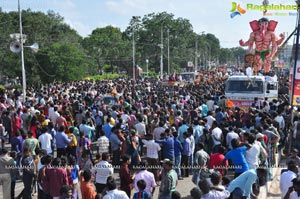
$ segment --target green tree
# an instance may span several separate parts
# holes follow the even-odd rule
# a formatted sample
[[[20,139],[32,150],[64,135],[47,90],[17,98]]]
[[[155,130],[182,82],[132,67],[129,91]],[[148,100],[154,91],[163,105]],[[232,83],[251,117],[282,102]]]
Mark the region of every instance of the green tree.
[[[128,40],[132,39],[133,29],[135,33],[136,49],[136,62],[140,65],[145,65],[145,60],[149,59],[149,67],[158,73],[160,70],[160,60],[161,50],[159,45],[163,43],[163,61],[164,72],[167,72],[168,56],[167,51],[169,39],[169,43],[170,57],[169,57],[171,72],[177,70],[178,71],[186,70],[187,62],[190,61],[194,61],[196,56],[195,49],[196,48],[195,44],[198,40],[198,55],[201,64],[207,64],[208,61],[215,61],[217,60],[220,48],[220,41],[211,33],[199,35],[193,31],[193,28],[189,20],[182,18],[175,19],[173,14],[163,12],[158,14],[152,13],[146,15],[142,18],[136,16],[131,18],[129,25],[125,31]]]
[[[113,66],[117,66],[120,68],[129,63],[130,55],[129,45],[128,41],[124,40],[122,33],[119,28],[117,28],[110,26],[102,28],[98,28],[92,31],[92,33],[89,37],[83,38],[82,45],[85,49],[95,65],[95,68],[98,70],[102,69],[105,64]]]
[[[247,50],[240,47],[236,47],[234,48],[230,48],[230,49],[232,52],[234,57],[233,58],[232,62],[237,62],[239,64],[243,64],[244,62],[244,56],[247,54]]]
[[[145,65],[145,60],[148,59],[149,61],[149,68],[154,69],[154,71],[159,72],[160,70],[160,59],[161,51],[160,44],[163,44],[163,61],[164,72],[167,72],[168,56],[167,52],[168,42],[169,38],[169,45],[170,55],[169,60],[171,69],[174,69],[175,66],[179,66],[181,68],[185,68],[188,61],[192,59],[194,55],[194,44],[193,35],[194,35],[192,26],[188,19],[179,18],[175,19],[173,14],[163,12],[158,14],[152,13],[145,15],[142,19],[139,17],[133,17],[130,22],[129,25],[125,31],[125,35],[127,36],[128,40],[132,39],[133,30],[135,31],[136,49],[136,60],[137,64],[141,65]]]
[[[81,49],[80,44],[82,39],[75,30],[71,29],[69,25],[65,24],[62,17],[58,14],[50,10],[47,14],[40,12],[34,12],[28,9],[22,11],[22,19],[23,33],[27,35],[25,46],[31,45],[35,42],[39,43],[40,51],[36,54],[32,53],[28,48],[24,47],[24,58],[25,68],[27,76],[27,84],[35,83],[38,81],[45,81],[45,76],[47,80],[56,78],[52,73],[52,71],[48,71],[47,66],[51,64],[45,61],[48,54],[45,49],[49,48],[53,44],[62,43],[65,45],[74,45]],[[13,33],[19,33],[19,17],[18,12],[13,12],[5,13],[0,10],[0,18],[2,23],[0,23],[0,46],[3,46],[3,51],[0,52],[1,62],[0,67],[2,74],[13,78],[18,77],[22,77],[20,53],[16,54],[12,53],[7,47],[13,40],[8,36]],[[89,59],[84,59],[87,64]]]
[[[210,61],[220,60],[221,63],[230,62],[234,63],[239,59],[241,63],[246,50],[241,48],[221,49],[219,39],[214,35],[210,33],[200,35],[194,32],[193,27],[188,19],[182,18],[175,18],[173,14],[165,12],[157,13],[152,13],[142,16],[133,16],[129,21],[129,25],[123,33],[119,28],[110,26],[95,29],[90,36],[83,38],[74,30],[68,25],[64,21],[63,17],[51,10],[46,14],[29,10],[22,10],[23,28],[23,32],[28,36],[25,45],[32,45],[35,41],[39,43],[40,49],[38,53],[33,53],[27,48],[24,49],[25,57],[25,65],[27,76],[27,83],[46,82],[50,82],[55,79],[61,81],[78,79],[87,75],[94,75],[106,65],[110,65],[114,72],[125,71],[129,74],[132,74],[133,54],[133,33],[135,44],[135,63],[145,69],[147,59],[149,60],[148,67],[149,71],[159,73],[160,69],[161,45],[163,46],[163,64],[164,72],[167,72],[168,61],[170,64],[171,73],[175,71],[177,72],[186,70],[188,61],[194,61],[197,57],[199,65],[206,65]],[[0,73],[13,78],[22,76],[20,54],[13,53],[9,50],[8,46],[12,41],[8,35],[19,32],[19,16],[17,12],[4,12],[0,9],[0,54]],[[196,42],[198,47],[198,52],[196,55]],[[170,55],[168,58],[168,46]]]
[[[231,50],[227,48],[221,48],[220,51],[219,56],[218,60],[219,58],[219,64],[222,65],[228,64],[228,63],[234,59],[234,55],[232,51],[233,50]]]
[[[48,73],[52,73],[52,76],[43,75],[43,80],[47,82],[53,81],[53,75],[57,81],[65,81],[78,80],[88,75],[87,70],[88,66],[86,62],[86,56],[83,49],[73,44],[55,43],[44,49],[42,54],[40,55],[39,59],[42,60],[42,65],[47,65],[47,69]]]

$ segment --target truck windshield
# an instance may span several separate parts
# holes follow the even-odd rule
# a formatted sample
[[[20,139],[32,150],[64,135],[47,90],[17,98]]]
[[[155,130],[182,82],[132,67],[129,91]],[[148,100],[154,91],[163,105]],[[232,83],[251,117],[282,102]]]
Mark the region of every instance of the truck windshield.
[[[263,93],[263,82],[261,81],[239,80],[228,80],[226,84],[226,88],[225,90],[226,92],[235,93]]]

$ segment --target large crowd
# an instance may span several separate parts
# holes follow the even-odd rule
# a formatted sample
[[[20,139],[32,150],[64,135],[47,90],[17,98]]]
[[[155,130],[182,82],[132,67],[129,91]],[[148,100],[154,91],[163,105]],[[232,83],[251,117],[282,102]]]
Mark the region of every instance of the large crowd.
[[[294,128],[294,152],[288,165],[288,170],[295,174],[297,167],[300,163],[297,152],[300,148],[300,122],[297,126],[300,109],[294,111],[295,123],[290,120],[292,111],[289,102],[283,99],[255,101],[249,109],[243,110],[238,107],[229,107],[224,92],[224,79],[219,72],[205,72],[199,84],[175,85],[159,80],[148,79],[135,81],[122,79],[111,81],[91,81],[87,80],[63,83],[56,82],[27,89],[27,95],[24,103],[19,90],[5,90],[0,96],[0,133],[2,153],[0,160],[0,182],[3,187],[3,198],[31,199],[35,192],[40,199],[77,198],[90,199],[99,198],[108,199],[112,198],[119,199],[134,198],[141,199],[152,198],[157,190],[159,199],[181,198],[176,186],[179,181],[192,175],[192,180],[195,185],[190,192],[191,198],[258,198],[260,186],[273,179],[270,167],[278,164],[276,154],[281,152],[290,129]],[[283,196],[299,193],[300,183],[296,179],[292,185],[282,188]],[[18,179],[23,180],[24,188],[20,195],[15,196],[15,186]],[[287,80],[285,76],[278,75],[279,85],[286,86]],[[118,171],[119,178],[112,177]]]

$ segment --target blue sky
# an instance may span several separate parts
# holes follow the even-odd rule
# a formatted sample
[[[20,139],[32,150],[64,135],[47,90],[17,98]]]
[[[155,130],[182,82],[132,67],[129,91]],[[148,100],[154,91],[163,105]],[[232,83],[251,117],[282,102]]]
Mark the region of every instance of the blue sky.
[[[249,22],[262,17],[262,12],[246,9],[247,3],[248,4],[262,5],[262,0],[236,0],[234,1],[247,11],[246,13],[230,19],[230,11],[232,7],[232,0],[20,0],[22,9],[30,9],[34,11],[40,11],[45,12],[52,10],[58,13],[64,18],[65,22],[73,28],[82,36],[88,36],[92,30],[98,27],[103,27],[110,25],[118,27],[123,31],[126,29],[132,16],[143,16],[150,13],[156,13],[164,11],[175,14],[174,18],[182,17],[188,19],[193,26],[194,31],[199,34],[203,31],[214,34],[220,40],[221,46],[226,48],[238,46],[239,39],[247,40],[251,31]],[[277,27],[275,31],[278,36],[281,32],[290,33],[295,29],[296,21],[296,11],[268,11],[272,15],[267,18],[278,21]],[[17,11],[18,0],[0,0],[0,6],[4,12]],[[296,5],[294,0],[269,0],[270,4]],[[289,12],[294,13],[294,16],[273,16],[277,13],[289,14]]]

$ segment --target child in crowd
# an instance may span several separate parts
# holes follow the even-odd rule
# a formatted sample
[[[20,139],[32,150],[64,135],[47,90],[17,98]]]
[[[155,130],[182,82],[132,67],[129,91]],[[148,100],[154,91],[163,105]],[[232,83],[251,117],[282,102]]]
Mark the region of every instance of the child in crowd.
[[[60,192],[62,197],[60,198],[63,199],[75,199],[72,194],[73,190],[72,186],[70,185],[64,185],[63,187],[62,185]]]
[[[213,172],[210,176],[210,179],[213,186],[216,187],[217,187],[222,190],[225,190],[225,186],[221,184],[222,180],[222,175],[217,171]]]
[[[190,195],[192,199],[197,199],[201,198],[201,190],[197,187],[195,187],[190,190]]]
[[[181,199],[181,195],[178,191],[174,191],[173,193],[172,191],[171,198],[172,199]]]
[[[134,194],[133,199],[150,199],[152,198],[150,193],[145,191],[146,186],[146,182],[142,179],[137,182],[137,186],[139,190],[139,191]]]
[[[79,180],[78,178],[79,174],[79,170],[80,170],[79,166],[76,161],[76,158],[74,156],[70,156],[68,161],[69,163],[69,165],[67,169],[69,184],[72,188],[72,198],[74,199],[78,199]]]

